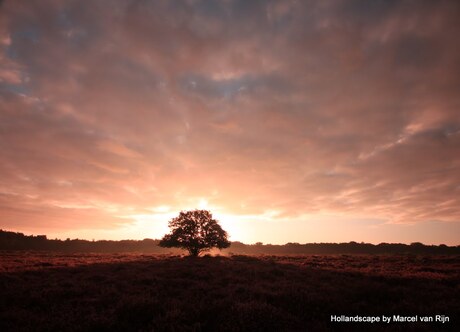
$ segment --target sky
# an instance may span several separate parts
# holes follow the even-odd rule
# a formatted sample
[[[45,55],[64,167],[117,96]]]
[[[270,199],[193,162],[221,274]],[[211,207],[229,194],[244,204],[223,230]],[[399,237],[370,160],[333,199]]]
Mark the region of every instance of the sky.
[[[170,1],[116,0],[111,1],[35,0],[28,1],[0,0],[0,228],[30,234],[46,234],[52,238],[113,239],[159,238],[168,231],[167,222],[182,210],[209,209],[234,241],[281,244],[289,242],[391,242],[460,245],[460,31],[460,1],[286,1],[204,0]]]

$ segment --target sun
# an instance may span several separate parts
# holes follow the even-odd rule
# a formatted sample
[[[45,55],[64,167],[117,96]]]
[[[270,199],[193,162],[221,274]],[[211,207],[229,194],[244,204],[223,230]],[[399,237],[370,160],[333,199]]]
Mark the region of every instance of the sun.
[[[200,200],[198,205],[200,209],[205,209],[207,208],[209,204],[207,200],[203,198],[201,199]]]

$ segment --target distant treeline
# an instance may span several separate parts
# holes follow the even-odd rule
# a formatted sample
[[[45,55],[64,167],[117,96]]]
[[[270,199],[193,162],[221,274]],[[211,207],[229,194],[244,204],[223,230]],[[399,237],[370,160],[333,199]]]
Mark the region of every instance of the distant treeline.
[[[159,240],[148,239],[140,240],[127,240],[115,241],[107,240],[91,241],[79,239],[69,239],[65,240],[53,239],[48,239],[46,235],[29,236],[19,233],[0,230],[0,250],[38,250],[55,251],[78,252],[137,252],[160,253],[180,252],[173,249],[158,247]]]
[[[227,254],[274,254],[290,255],[313,254],[456,254],[460,254],[460,246],[434,245],[425,245],[418,242],[407,245],[408,244],[381,243],[377,245],[366,243],[348,242],[350,243],[312,243],[306,244],[292,243],[288,243],[284,245],[275,245],[258,243],[250,245],[236,241],[227,249],[222,251]],[[152,239],[111,241],[107,240],[92,241],[77,239],[69,239],[65,240],[53,239],[48,239],[45,235],[29,236],[22,233],[12,232],[0,230],[0,250],[36,250],[55,251],[78,252],[134,252],[157,253],[180,253],[180,249],[163,248],[158,246],[159,240]]]
[[[417,242],[409,245],[397,243],[381,243],[377,245],[366,243],[348,242],[350,243],[311,243],[305,244],[293,243],[289,243],[282,245],[273,245],[269,244],[265,245],[261,243],[251,245],[247,245],[240,242],[232,242],[232,246],[225,251],[238,254],[277,254],[290,255],[313,254],[427,254],[460,255],[460,246],[449,246],[442,244],[438,246],[434,245],[427,245]]]

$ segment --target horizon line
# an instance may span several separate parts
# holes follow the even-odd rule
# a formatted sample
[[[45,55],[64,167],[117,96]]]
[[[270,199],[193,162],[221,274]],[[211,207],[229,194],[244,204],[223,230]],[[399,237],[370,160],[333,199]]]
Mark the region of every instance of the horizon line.
[[[320,244],[352,244],[350,243],[369,245],[377,246],[382,244],[397,245],[407,245],[420,244],[424,246],[435,246],[460,247],[460,244],[456,244],[450,245],[444,243],[436,244],[429,244],[418,241],[410,242],[412,243],[396,242],[382,242],[376,243],[352,240],[347,242],[307,242],[303,243],[295,242],[288,242],[281,244],[263,243],[262,241],[258,241],[254,243],[245,243],[241,241],[235,240],[229,242],[234,243],[240,243],[244,245],[249,245],[274,246],[285,246],[291,244],[297,245]],[[25,236],[31,237],[36,237],[45,236],[46,240],[71,241],[78,240],[91,242],[106,241],[118,242],[125,241],[141,241],[148,240],[159,241],[160,239],[153,238],[133,239],[121,239],[117,240],[103,239],[94,240],[96,239],[72,238],[68,238],[64,239],[60,238],[48,238],[48,234],[31,234],[29,235],[19,231],[8,230],[0,228],[0,232],[7,232],[23,234]]]

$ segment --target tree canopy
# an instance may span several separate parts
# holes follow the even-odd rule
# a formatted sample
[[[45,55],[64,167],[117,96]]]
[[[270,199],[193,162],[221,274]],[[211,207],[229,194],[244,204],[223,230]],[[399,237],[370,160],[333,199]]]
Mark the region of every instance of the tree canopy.
[[[229,247],[230,243],[227,238],[227,232],[222,229],[217,220],[213,219],[212,214],[206,210],[195,210],[191,211],[181,211],[178,217],[176,217],[169,221],[169,226],[171,233],[164,236],[158,245],[165,247],[177,247],[187,250],[191,256],[197,256],[202,252],[215,248],[221,249]]]

